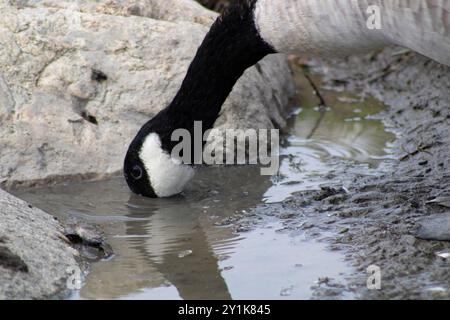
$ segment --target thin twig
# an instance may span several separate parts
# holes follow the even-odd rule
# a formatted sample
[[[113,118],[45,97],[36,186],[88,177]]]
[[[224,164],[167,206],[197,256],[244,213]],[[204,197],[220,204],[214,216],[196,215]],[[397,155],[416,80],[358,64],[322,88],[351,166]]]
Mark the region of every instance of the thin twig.
[[[325,100],[316,84],[314,82],[309,75],[305,74],[305,78],[308,80],[316,95],[319,99],[320,103],[320,107],[327,107],[326,101]]]
[[[432,148],[435,144],[433,143],[434,144],[422,145],[418,146],[417,149],[412,152],[410,152],[403,156],[398,160],[403,161],[404,161],[422,152],[430,154],[427,150]],[[404,150],[403,147],[402,150]]]

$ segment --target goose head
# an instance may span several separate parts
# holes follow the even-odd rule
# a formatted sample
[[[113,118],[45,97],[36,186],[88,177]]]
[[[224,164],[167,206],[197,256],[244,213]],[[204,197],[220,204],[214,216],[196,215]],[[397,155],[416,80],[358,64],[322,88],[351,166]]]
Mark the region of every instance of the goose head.
[[[126,181],[130,189],[135,193],[139,195],[152,198],[173,196],[182,192],[186,184],[191,180],[194,175],[194,169],[190,165],[184,164],[179,160],[173,158],[162,148],[160,139],[157,133],[152,133],[147,136],[140,147],[133,146],[128,152],[124,164],[124,173]]]
[[[165,119],[165,113],[162,112],[145,124],[138,133],[130,145],[124,161],[124,175],[127,183],[132,192],[139,195],[152,198],[161,197],[167,197],[181,193],[185,186],[194,175],[194,168],[189,164],[185,164],[178,158],[171,155],[174,144],[170,139],[171,133],[174,129]]]
[[[201,122],[202,132],[211,129],[219,115],[222,106],[237,81],[241,77],[245,70],[253,65],[270,53],[275,53],[274,49],[260,37],[254,22],[254,8],[257,0],[238,1],[217,19],[204,39],[188,69],[187,73],[178,92],[170,104],[142,127],[130,145],[124,163],[124,175],[129,187],[134,193],[148,197],[168,197],[182,192],[185,186],[194,175],[194,169],[192,165],[182,162],[179,158],[172,156],[172,151],[179,142],[172,141],[172,133],[178,129],[184,129],[193,135],[195,122]],[[192,147],[191,157],[196,158],[195,153],[199,151]]]

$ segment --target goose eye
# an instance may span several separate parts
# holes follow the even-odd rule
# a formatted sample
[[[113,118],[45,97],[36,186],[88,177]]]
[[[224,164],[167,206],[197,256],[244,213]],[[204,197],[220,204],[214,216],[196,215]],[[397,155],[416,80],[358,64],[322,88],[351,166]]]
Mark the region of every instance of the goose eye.
[[[143,172],[141,167],[137,165],[135,165],[132,170],[131,172],[131,176],[136,180],[138,180],[142,178]]]

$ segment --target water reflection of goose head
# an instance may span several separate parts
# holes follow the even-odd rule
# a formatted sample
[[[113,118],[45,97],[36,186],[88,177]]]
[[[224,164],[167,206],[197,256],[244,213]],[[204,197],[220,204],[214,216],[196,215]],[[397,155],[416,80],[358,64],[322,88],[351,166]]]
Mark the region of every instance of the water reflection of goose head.
[[[227,184],[219,184],[219,179],[211,179],[207,175],[220,176],[224,168],[205,169],[207,172],[200,173],[193,190],[189,190],[189,196],[180,196],[169,199],[157,199],[149,200],[132,194],[128,202],[129,217],[136,218],[148,217],[147,222],[127,221],[127,233],[135,248],[152,263],[168,282],[175,287],[182,298],[189,299],[211,298],[224,299],[230,299],[227,286],[221,275],[218,265],[218,258],[214,250],[215,244],[227,242],[235,237],[230,229],[215,226],[215,217],[225,217],[234,214],[238,208],[247,208],[256,204],[267,189],[270,183],[269,178],[258,175],[258,167],[229,168],[234,174],[227,173]],[[203,184],[219,188],[204,191]],[[260,179],[259,183],[255,183],[255,179]],[[138,237],[143,235],[147,237]]]
[[[212,228],[208,223],[207,218],[198,217],[198,212],[194,209],[185,204],[182,209],[179,205],[171,205],[155,209],[145,224],[129,222],[127,224],[127,232],[130,236],[146,234],[146,237],[131,239],[134,247],[151,262],[152,266],[163,276],[166,282],[177,290],[180,297],[184,299],[200,299],[205,297],[205,292],[209,292],[213,298],[226,299],[230,298],[226,284],[220,273],[217,260],[205,229]],[[130,216],[139,217],[148,213],[148,208],[138,204],[140,199],[130,198],[130,204],[138,205],[130,209]],[[219,231],[218,237],[231,237],[231,235]]]
[[[236,240],[236,235],[228,228],[215,226],[215,222],[234,214],[236,211],[254,206],[260,202],[262,196],[272,183],[267,176],[260,176],[258,167],[248,166],[239,167],[208,167],[202,168],[184,194],[169,198],[149,199],[134,195],[130,196],[124,185],[120,185],[120,197],[110,196],[123,204],[123,223],[114,224],[107,233],[116,235],[109,238],[116,254],[112,260],[93,265],[89,275],[91,279],[82,290],[83,297],[102,297],[111,298],[137,296],[139,292],[143,292],[141,297],[151,299],[180,297],[187,299],[226,299],[230,298],[227,286],[221,275],[217,247],[223,248]],[[94,192],[84,189],[83,192],[93,197]]]

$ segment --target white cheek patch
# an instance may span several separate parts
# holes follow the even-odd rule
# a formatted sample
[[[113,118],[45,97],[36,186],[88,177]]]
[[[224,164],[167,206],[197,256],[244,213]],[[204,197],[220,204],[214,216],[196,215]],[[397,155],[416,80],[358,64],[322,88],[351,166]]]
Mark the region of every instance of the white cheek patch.
[[[146,137],[141,149],[139,156],[145,167],[155,194],[159,197],[168,197],[182,192],[185,186],[194,176],[194,169],[187,165],[181,164],[179,160],[175,160],[161,148],[161,142],[158,134],[152,133]]]

